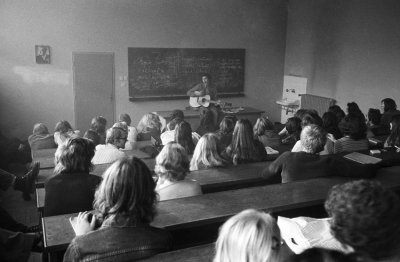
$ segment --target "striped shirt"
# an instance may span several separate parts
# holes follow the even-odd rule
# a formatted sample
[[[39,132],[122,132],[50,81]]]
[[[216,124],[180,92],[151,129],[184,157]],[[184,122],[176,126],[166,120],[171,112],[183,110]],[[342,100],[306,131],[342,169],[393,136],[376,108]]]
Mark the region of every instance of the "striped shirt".
[[[356,151],[365,150],[369,149],[369,143],[367,139],[363,139],[355,140],[348,137],[344,137],[342,138],[337,140],[334,144],[334,153],[348,152],[352,152]]]

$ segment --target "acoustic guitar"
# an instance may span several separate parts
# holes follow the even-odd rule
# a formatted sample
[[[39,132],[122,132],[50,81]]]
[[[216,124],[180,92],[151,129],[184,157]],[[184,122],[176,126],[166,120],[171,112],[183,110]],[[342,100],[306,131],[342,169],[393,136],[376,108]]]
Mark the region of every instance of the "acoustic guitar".
[[[211,104],[221,104],[221,102],[220,100],[216,101],[210,99],[210,95],[206,95],[204,96],[194,97],[190,97],[189,103],[191,107],[195,107],[196,108],[201,106],[206,107],[207,107]]]

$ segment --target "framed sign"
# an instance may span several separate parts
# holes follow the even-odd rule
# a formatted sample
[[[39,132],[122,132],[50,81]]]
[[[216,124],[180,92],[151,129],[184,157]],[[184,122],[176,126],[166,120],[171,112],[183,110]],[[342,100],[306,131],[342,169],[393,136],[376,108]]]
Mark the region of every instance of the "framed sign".
[[[35,45],[35,49],[36,63],[39,64],[50,64],[50,46],[40,45]]]

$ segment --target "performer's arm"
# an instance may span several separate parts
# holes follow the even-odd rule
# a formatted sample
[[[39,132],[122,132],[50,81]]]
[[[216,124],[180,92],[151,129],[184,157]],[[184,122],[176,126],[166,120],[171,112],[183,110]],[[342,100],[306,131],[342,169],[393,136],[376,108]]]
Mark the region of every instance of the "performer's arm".
[[[193,97],[204,96],[205,94],[204,92],[201,84],[198,84],[196,85],[192,88],[189,90],[188,89],[187,95]]]

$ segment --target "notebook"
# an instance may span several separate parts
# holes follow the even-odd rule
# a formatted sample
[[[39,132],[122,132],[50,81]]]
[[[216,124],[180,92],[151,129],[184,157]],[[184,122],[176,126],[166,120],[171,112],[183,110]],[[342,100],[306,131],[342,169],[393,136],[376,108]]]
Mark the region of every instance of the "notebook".
[[[382,159],[374,157],[364,154],[356,152],[352,152],[352,153],[345,155],[344,157],[350,160],[363,164],[376,164],[382,161]]]

